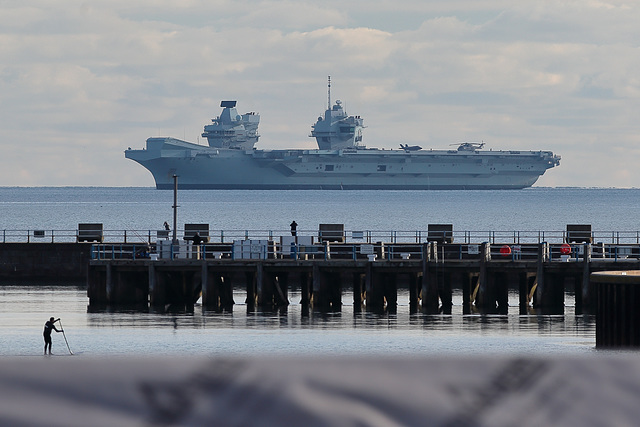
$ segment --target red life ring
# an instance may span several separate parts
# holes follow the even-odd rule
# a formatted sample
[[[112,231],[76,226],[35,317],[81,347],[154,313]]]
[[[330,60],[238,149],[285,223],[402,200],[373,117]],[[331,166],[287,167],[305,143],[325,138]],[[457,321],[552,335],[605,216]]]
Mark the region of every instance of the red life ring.
[[[508,245],[503,245],[500,249],[500,254],[504,256],[510,255],[511,253],[511,247]]]
[[[563,243],[560,248],[560,251],[562,255],[569,255],[571,252],[571,246],[568,244],[567,243]]]

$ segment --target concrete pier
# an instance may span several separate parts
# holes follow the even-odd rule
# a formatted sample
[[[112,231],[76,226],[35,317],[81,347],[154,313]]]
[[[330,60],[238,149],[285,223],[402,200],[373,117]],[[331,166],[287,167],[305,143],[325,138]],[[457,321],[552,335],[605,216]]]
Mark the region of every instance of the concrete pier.
[[[597,298],[589,276],[594,271],[640,268],[639,259],[621,259],[592,258],[590,244],[585,244],[580,251],[581,257],[567,258],[560,256],[559,247],[543,243],[517,247],[517,254],[501,251],[503,245],[493,245],[485,242],[472,249],[465,245],[431,242],[413,246],[413,252],[407,252],[407,246],[384,245],[384,253],[363,256],[353,245],[332,243],[327,253],[306,253],[304,259],[298,256],[279,256],[276,249],[260,259],[237,259],[216,255],[211,257],[205,247],[197,258],[152,260],[96,259],[90,262],[87,282],[90,305],[135,305],[148,303],[153,310],[174,309],[190,310],[201,296],[203,309],[217,311],[230,310],[233,305],[233,290],[246,289],[247,309],[271,311],[286,308],[291,289],[300,289],[302,311],[310,309],[325,312],[340,312],[344,292],[352,292],[355,312],[362,310],[393,313],[397,311],[399,289],[408,289],[410,312],[422,311],[427,314],[452,314],[454,290],[462,290],[463,314],[509,314],[508,295],[515,290],[519,295],[518,314],[564,314],[565,298],[574,298],[577,314],[595,313]]]
[[[147,307],[152,310],[191,310],[199,299],[204,309],[218,311],[230,310],[234,304],[233,290],[245,289],[247,310],[272,310],[286,308],[291,290],[300,290],[302,308],[328,312],[340,311],[344,293],[352,292],[354,309],[376,312],[396,312],[398,304],[398,290],[408,290],[410,311],[432,314],[449,314],[453,304],[462,304],[463,313],[506,314],[510,309],[507,304],[509,291],[519,293],[519,314],[564,314],[565,299],[575,304],[576,314],[595,314],[599,298],[590,279],[593,272],[606,271],[640,270],[640,244],[566,243],[452,243],[445,240],[420,243],[366,242],[332,242],[283,248],[275,241],[266,242],[267,250],[255,252],[235,252],[233,243],[210,242],[193,249],[182,243],[178,249],[153,244],[29,243],[0,243],[0,280],[11,282],[44,279],[86,284],[91,307],[120,306]],[[453,301],[453,295],[460,290],[463,301]]]

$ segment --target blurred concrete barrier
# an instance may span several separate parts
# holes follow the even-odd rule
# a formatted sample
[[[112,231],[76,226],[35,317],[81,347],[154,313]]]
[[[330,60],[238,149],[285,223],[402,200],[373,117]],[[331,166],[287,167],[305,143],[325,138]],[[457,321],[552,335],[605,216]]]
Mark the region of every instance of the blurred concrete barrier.
[[[430,358],[383,358],[361,357],[331,358],[287,357],[252,359],[234,357],[207,359],[185,357],[132,359],[92,358],[82,355],[39,358],[0,360],[0,425],[129,426],[154,425],[219,426],[393,426],[416,425],[443,426],[555,426],[636,425],[640,411],[637,403],[640,392],[640,361],[635,355],[601,354],[597,356],[545,358],[516,357]]]

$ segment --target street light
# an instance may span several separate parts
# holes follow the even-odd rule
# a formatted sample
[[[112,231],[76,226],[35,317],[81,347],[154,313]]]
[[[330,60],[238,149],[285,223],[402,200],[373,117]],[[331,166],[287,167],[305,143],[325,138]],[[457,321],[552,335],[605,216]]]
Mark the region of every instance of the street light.
[[[177,207],[178,209],[177,200],[177,191],[178,187],[177,180],[178,176],[175,174],[173,175],[174,185],[174,199],[172,209],[173,207],[173,231],[172,242],[173,246],[178,244],[177,233]]]

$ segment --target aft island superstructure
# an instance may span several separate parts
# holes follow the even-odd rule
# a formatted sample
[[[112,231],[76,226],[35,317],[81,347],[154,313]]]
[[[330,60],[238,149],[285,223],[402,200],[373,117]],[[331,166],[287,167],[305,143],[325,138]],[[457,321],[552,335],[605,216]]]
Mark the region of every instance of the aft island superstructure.
[[[392,189],[399,190],[474,189],[519,189],[530,187],[545,171],[558,165],[561,158],[549,151],[502,151],[482,150],[484,144],[463,142],[454,150],[423,149],[419,146],[400,145],[400,149],[367,148],[362,144],[364,124],[362,117],[347,115],[340,101],[330,102],[326,111],[313,125],[310,136],[316,138],[318,149],[263,150],[254,148],[259,139],[258,128],[260,116],[255,113],[238,114],[235,101],[221,101],[222,113],[205,126],[202,136],[208,138],[208,146],[192,143],[169,137],[154,137],[147,139],[145,149],[127,149],[124,156],[141,164],[152,173],[158,189],[173,189],[174,175],[178,176],[178,187],[184,189],[337,189],[370,190]]]

